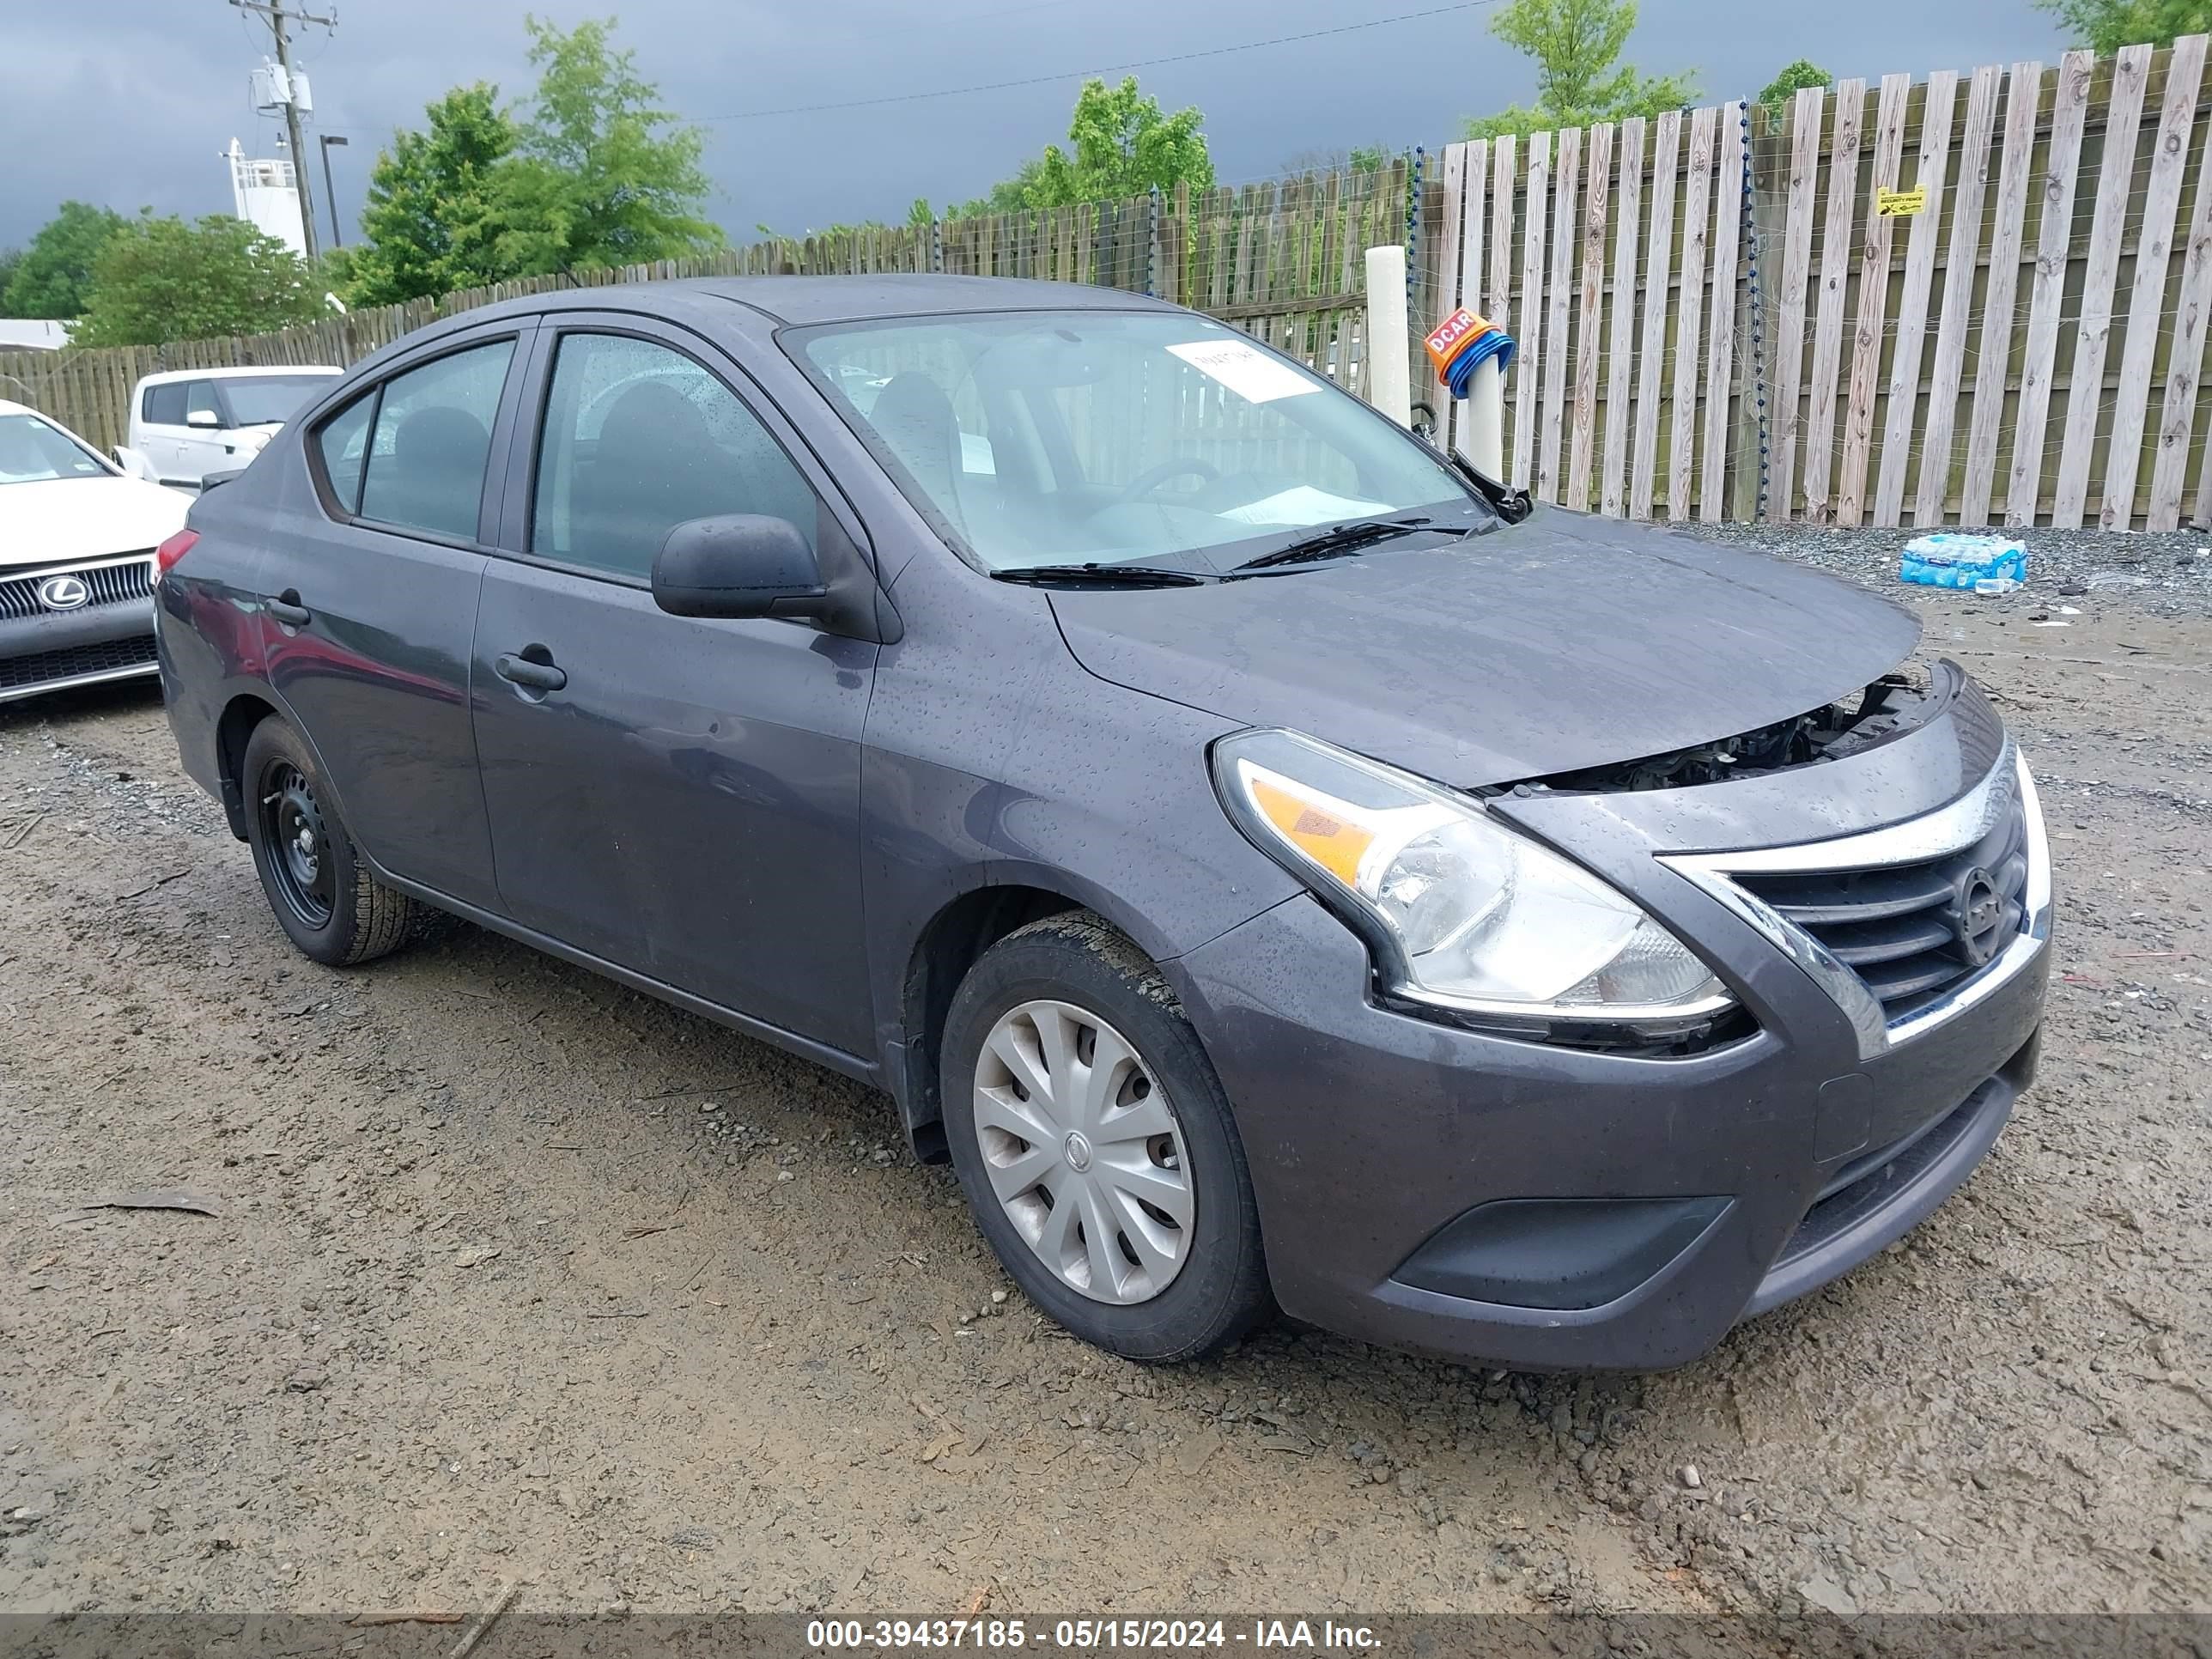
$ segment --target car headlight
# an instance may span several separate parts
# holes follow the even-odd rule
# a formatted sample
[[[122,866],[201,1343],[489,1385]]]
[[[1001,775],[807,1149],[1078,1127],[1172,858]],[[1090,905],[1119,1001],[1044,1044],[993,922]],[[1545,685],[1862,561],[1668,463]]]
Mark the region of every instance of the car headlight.
[[[1219,741],[1212,750],[1217,787],[1232,817],[1249,837],[1313,888],[1370,941],[1388,989],[1400,997],[1517,1027],[1564,1021],[1612,1023],[1650,1035],[1698,1029],[1736,1006],[1729,990],[1683,942],[1631,899],[1583,869],[1493,819],[1476,802],[1297,732],[1255,729]]]

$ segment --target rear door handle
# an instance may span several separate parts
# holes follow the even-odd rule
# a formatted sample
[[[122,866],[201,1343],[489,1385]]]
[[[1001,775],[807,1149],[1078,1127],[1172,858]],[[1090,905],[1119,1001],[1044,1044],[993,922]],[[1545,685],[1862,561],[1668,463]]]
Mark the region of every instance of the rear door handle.
[[[495,671],[500,677],[517,685],[541,691],[556,691],[565,687],[568,678],[564,671],[551,664],[537,662],[517,655],[503,653],[495,659]]]
[[[281,623],[295,628],[306,626],[312,619],[312,612],[300,602],[300,595],[296,589],[289,588],[276,598],[267,602],[266,608],[269,613]]]

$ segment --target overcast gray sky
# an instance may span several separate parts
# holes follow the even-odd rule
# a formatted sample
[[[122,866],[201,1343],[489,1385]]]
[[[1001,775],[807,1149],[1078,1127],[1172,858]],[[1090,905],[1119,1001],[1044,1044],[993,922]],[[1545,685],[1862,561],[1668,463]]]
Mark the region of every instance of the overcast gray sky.
[[[580,6],[569,0],[337,0],[337,29],[306,28],[300,46],[313,82],[317,131],[343,133],[351,147],[333,154],[348,241],[375,149],[449,85],[486,78],[513,97],[528,88],[521,17],[528,10],[562,21],[617,11],[623,40],[675,110],[708,125],[712,213],[741,241],[758,222],[787,231],[873,216],[898,220],[917,194],[938,203],[979,193],[1063,131],[1083,71],[1429,9],[1441,0],[672,0]],[[250,108],[246,76],[269,45],[264,23],[218,0],[0,0],[0,246],[21,243],[67,198],[197,216],[232,206],[220,153],[236,134],[253,154],[276,155],[280,125]],[[1199,104],[1223,181],[1268,176],[1302,150],[1445,142],[1459,119],[1533,94],[1528,62],[1493,40],[1480,5],[1437,16],[1143,70],[1139,78],[1168,108]],[[1692,69],[1711,100],[1753,94],[1789,59],[1807,56],[1840,76],[1972,66],[2030,56],[2052,60],[2063,44],[2048,15],[2024,0],[1645,0],[1628,56],[1647,72]],[[731,119],[749,112],[911,94],[1049,75],[1044,84],[840,111]]]

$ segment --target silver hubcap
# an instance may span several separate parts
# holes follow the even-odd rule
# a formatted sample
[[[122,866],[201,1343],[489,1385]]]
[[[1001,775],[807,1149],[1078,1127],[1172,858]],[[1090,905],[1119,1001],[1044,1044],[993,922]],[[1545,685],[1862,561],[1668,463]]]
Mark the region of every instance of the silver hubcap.
[[[988,1036],[975,1073],[974,1113],[985,1170],[1007,1216],[1041,1261],[1066,1285],[1095,1301],[1125,1304],[1148,1301],[1170,1285],[1188,1258],[1194,1209],[1183,1143],[1172,1107],[1130,1043],[1099,1018],[1066,1002],[1035,1000],[1005,1013]]]

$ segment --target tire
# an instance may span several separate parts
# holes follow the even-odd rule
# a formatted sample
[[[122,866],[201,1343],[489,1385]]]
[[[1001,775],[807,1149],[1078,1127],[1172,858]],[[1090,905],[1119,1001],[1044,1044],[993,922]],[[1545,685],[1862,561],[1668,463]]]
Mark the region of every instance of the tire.
[[[280,926],[301,953],[329,966],[349,966],[373,961],[425,933],[436,911],[377,882],[359,856],[324,787],[315,759],[298,732],[281,718],[270,716],[252,729],[240,766],[248,840],[262,887]]]
[[[1258,1218],[1245,1157],[1225,1096],[1199,1039],[1164,977],[1132,943],[1088,911],[1050,916],[1008,935],[974,964],[948,1012],[940,1070],[942,1109],[951,1158],[985,1239],[1026,1296],[1077,1337],[1131,1360],[1160,1364],[1200,1358],[1237,1340],[1272,1312]],[[1094,1068],[1103,1042],[1112,1058],[1103,1079]]]

